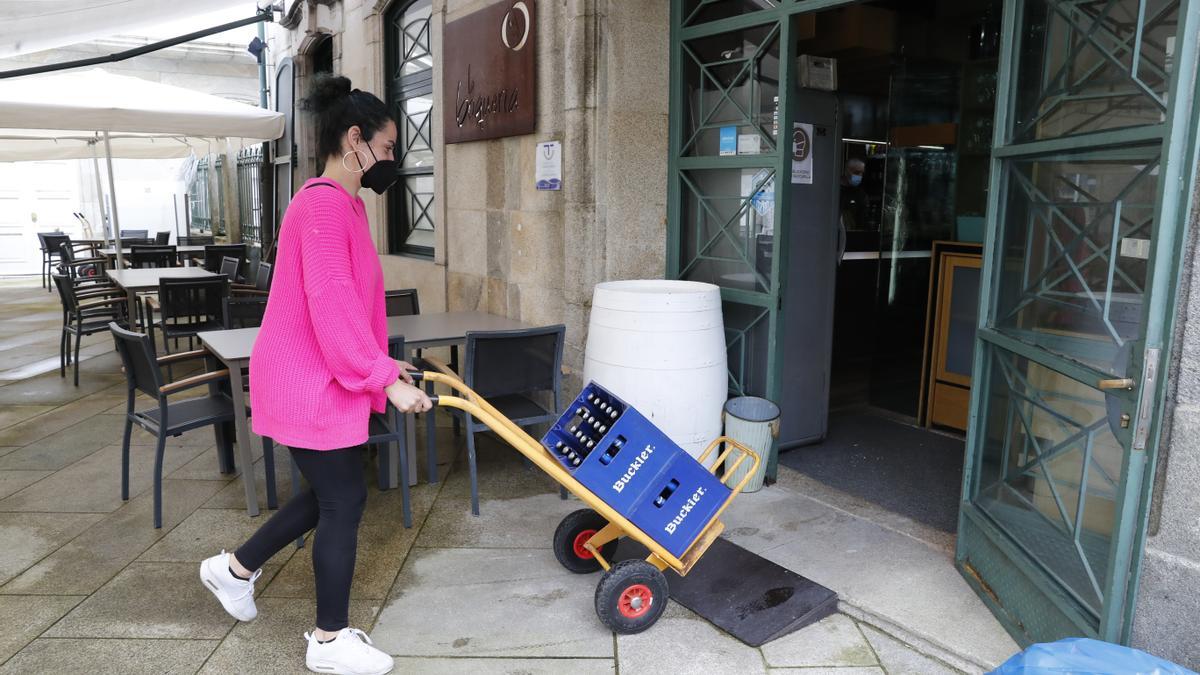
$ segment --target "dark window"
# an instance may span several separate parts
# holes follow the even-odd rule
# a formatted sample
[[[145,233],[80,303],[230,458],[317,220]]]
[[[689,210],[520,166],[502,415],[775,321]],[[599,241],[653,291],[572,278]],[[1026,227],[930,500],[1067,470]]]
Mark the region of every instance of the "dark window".
[[[313,73],[333,73],[333,42],[332,37],[327,36],[313,48],[311,57],[312,69]]]
[[[386,71],[388,75],[387,100],[397,124],[396,156],[399,176],[397,182],[388,192],[388,249],[390,253],[404,253],[433,256],[435,227],[433,206],[434,188],[432,129],[433,107],[433,54],[431,40],[431,0],[416,0],[408,3],[399,3],[386,14]]]

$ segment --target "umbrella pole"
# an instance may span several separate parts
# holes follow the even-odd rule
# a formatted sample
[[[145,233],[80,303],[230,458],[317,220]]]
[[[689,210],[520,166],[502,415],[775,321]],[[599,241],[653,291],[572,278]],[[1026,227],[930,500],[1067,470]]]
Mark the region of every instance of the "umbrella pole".
[[[106,245],[110,243],[111,228],[108,224],[104,208],[104,196],[101,178],[99,160],[97,146],[97,141],[93,140],[90,144],[92,148],[94,171],[97,193],[97,208],[98,222],[100,222],[102,229],[101,233]]]
[[[112,155],[109,134],[106,130],[103,134],[106,152],[106,160],[110,194],[111,196],[111,205],[113,228],[112,226],[115,243],[116,265],[119,270],[124,268],[117,201],[115,193],[115,185],[112,162]]]

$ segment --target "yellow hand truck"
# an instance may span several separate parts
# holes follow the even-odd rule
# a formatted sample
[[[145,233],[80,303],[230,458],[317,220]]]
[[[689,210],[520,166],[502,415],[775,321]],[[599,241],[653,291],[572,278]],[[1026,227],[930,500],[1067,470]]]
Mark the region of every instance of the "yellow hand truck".
[[[451,371],[427,358],[443,371],[411,372],[414,380],[443,385],[454,391],[453,395],[430,396],[436,405],[461,410],[475,417],[589,507],[571,513],[562,520],[554,535],[553,548],[557,559],[569,571],[581,574],[604,570],[595,592],[595,610],[600,620],[615,632],[627,635],[644,631],[655,623],[665,609],[669,595],[668,584],[663,572],[669,569],[681,576],[687,575],[725,528],[719,517],[754,475],[762,459],[754,451],[730,438],[722,436],[713,441],[698,459],[703,464],[721,445],[726,446],[708,470],[715,475],[717,468],[736,454],[726,473],[732,475],[745,460],[752,461],[751,470],[732,488],[730,494],[680,557],[673,555],[654,539],[573,477],[543,445],[507,418],[471,389]],[[625,560],[614,564],[610,561],[621,537],[628,537],[651,551],[647,559]]]

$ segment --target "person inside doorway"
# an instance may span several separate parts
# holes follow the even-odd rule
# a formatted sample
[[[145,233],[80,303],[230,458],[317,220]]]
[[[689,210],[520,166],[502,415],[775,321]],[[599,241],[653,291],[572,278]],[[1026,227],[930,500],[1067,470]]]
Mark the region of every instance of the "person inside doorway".
[[[841,180],[840,199],[840,207],[842,222],[845,229],[853,231],[867,228],[867,219],[868,195],[862,184],[866,168],[865,162],[858,158],[851,158],[846,162]]]
[[[289,204],[280,229],[277,264],[268,305],[250,360],[253,431],[287,446],[310,487],[299,492],[232,554],[223,552],[201,563],[200,579],[235,619],[248,622],[258,615],[252,591],[265,563],[276,553],[313,528],[312,557],[316,595],[316,629],[306,634],[306,664],[312,672],[381,675],[394,669],[393,657],[373,647],[364,632],[348,626],[350,594],[356,559],[357,534],[367,495],[362,461],[371,412],[383,412],[388,401],[402,412],[426,412],[432,401],[412,383],[409,364],[389,358],[383,275],[360,192],[364,187],[382,195],[397,178],[393,152],[398,132],[387,105],[372,94],[353,88],[347,77],[318,77],[306,104],[316,123],[318,152],[324,159],[324,174],[306,182]]]

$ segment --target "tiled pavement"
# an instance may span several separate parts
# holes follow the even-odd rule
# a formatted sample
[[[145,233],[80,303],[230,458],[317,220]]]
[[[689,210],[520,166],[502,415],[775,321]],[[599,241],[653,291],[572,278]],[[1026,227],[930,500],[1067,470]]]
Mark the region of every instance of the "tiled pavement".
[[[944,551],[894,527],[881,527],[839,505],[799,496],[796,475],[784,475],[779,485],[739,499],[727,518],[731,540],[840,591],[845,612],[755,650],[729,637],[674,603],[653,630],[634,636],[615,636],[598,623],[591,605],[596,575],[577,577],[558,566],[547,544],[559,519],[579,502],[560,500],[550,479],[526,469],[511,450],[484,435],[480,441],[481,518],[470,516],[466,473],[454,459],[462,445],[446,428],[440,433],[443,482],[413,488],[414,528],[401,527],[399,492],[371,489],[360,535],[350,620],[397,658],[397,673],[747,673],[794,670],[801,673],[944,673],[993,665],[1015,649],[948,569]],[[211,431],[196,431],[172,440],[166,456],[163,529],[155,531],[151,519],[152,437],[139,431],[134,437],[130,502],[119,499],[119,456],[124,387],[110,339],[102,334],[85,340],[80,388],[57,376],[58,305],[33,282],[0,282],[0,621],[0,673],[303,673],[303,631],[310,628],[314,611],[310,550],[288,547],[268,563],[258,586],[259,619],[242,625],[227,616],[197,580],[197,562],[223,548],[233,548],[264,520],[245,515],[240,479],[219,475]],[[859,550],[883,545],[894,559],[885,572]],[[915,590],[904,596],[890,591],[898,575],[914,575]],[[285,454],[277,462],[282,499],[288,495]],[[897,627],[920,651],[875,626]],[[262,456],[255,466],[262,496]]]

